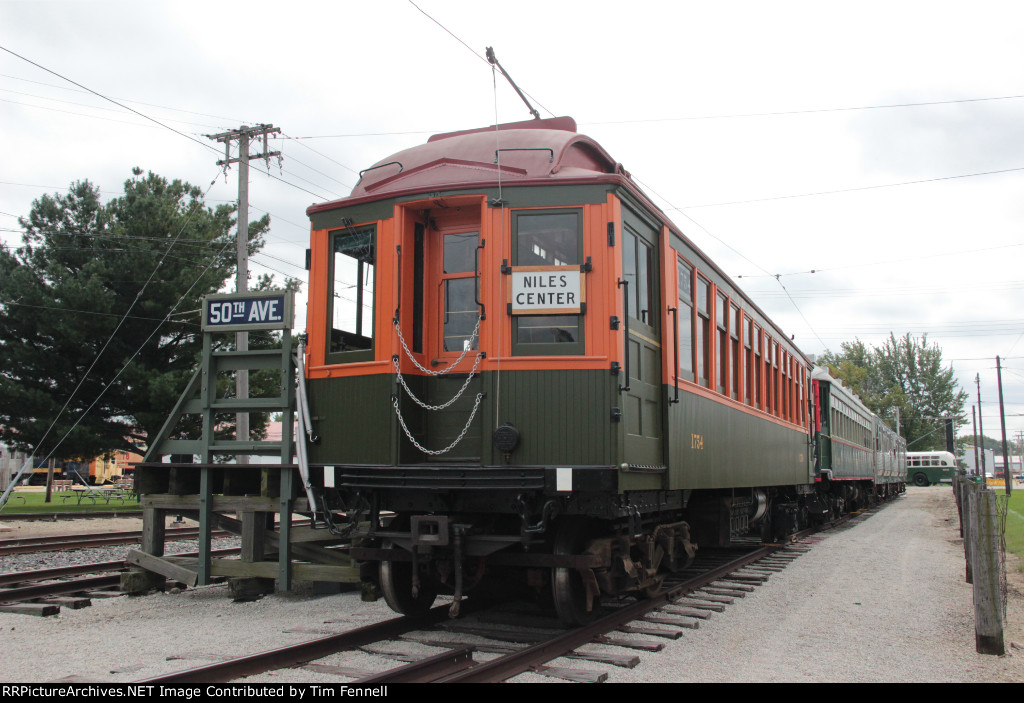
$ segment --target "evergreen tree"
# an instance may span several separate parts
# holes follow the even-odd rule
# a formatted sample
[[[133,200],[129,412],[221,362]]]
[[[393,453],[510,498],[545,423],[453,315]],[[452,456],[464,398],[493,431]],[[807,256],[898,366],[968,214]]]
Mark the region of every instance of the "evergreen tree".
[[[66,194],[45,195],[33,203],[28,217],[20,218],[24,244],[14,252],[0,248],[0,440],[45,456],[67,434],[57,449],[58,457],[87,459],[117,449],[129,449],[157,433],[199,360],[202,339],[198,322],[200,297],[220,291],[235,271],[234,205],[205,206],[200,188],[134,169],[120,196],[103,205],[98,188],[86,180],[74,183]],[[249,254],[261,249],[270,218],[265,217],[249,225]]]

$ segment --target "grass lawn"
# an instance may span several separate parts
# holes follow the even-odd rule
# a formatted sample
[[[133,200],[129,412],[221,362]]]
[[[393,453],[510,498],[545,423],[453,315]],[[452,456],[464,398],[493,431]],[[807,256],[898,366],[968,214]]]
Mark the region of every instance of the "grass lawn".
[[[79,491],[52,492],[50,503],[45,503],[45,491],[32,491],[16,490],[11,494],[6,505],[0,511],[0,515],[14,513],[72,513],[105,512],[138,509],[138,497],[132,494],[122,494],[107,500],[108,494],[86,492],[79,503]]]
[[[1006,544],[1006,549],[1021,558],[1021,570],[1024,571],[1024,489],[1015,486],[1011,494],[1007,512],[1005,538]],[[1003,494],[1002,489],[998,493]]]

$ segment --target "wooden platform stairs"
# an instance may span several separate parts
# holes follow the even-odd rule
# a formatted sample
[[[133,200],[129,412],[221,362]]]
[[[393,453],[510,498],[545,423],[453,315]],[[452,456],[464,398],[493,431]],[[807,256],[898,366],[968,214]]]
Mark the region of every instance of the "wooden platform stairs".
[[[237,600],[249,600],[269,592],[313,588],[314,592],[336,592],[344,584],[359,584],[359,568],[346,554],[344,533],[325,520],[296,524],[296,515],[316,515],[319,500],[310,485],[305,443],[310,440],[310,422],[302,379],[302,346],[294,345],[290,328],[281,330],[281,348],[240,351],[215,351],[219,330],[204,328],[204,346],[202,362],[135,473],[135,487],[143,513],[142,547],[129,553],[130,570],[122,575],[121,591],[137,594],[166,587],[169,580],[193,587],[226,577],[230,592]],[[240,412],[280,414],[281,437],[260,441],[220,435],[233,434],[223,419]],[[228,391],[218,395],[218,380],[244,370],[280,376],[275,397],[235,398]],[[199,522],[198,556],[165,556],[165,528],[169,516],[184,516]],[[238,558],[215,555],[210,541],[216,528],[241,536],[241,553]]]

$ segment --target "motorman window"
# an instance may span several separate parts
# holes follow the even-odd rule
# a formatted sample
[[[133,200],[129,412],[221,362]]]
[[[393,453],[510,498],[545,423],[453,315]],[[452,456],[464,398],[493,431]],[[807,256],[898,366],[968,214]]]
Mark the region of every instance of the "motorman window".
[[[578,210],[546,210],[542,211],[519,211],[512,214],[513,241],[512,246],[512,267],[552,267],[573,266],[577,267],[583,262],[582,233],[582,213]],[[512,355],[584,355],[584,315],[574,314],[513,315],[512,328]]]
[[[328,342],[327,363],[369,361],[373,359],[375,297],[376,227],[370,226],[343,229],[331,233],[331,284],[329,305],[331,324],[331,332]]]

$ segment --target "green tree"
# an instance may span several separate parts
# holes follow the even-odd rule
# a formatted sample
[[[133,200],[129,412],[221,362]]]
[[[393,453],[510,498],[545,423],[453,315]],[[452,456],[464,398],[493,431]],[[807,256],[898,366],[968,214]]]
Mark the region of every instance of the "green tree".
[[[158,431],[196,364],[202,347],[197,310],[201,296],[217,292],[235,272],[234,205],[205,206],[200,188],[135,169],[121,196],[103,204],[97,187],[85,180],[74,183],[66,194],[45,195],[33,203],[28,217],[21,218],[23,245],[14,252],[0,248],[0,440],[45,456],[61,440],[57,455],[67,458],[89,458],[115,449],[130,448]],[[258,252],[270,223],[267,216],[249,225],[249,252]]]
[[[964,423],[967,393],[958,387],[952,368],[943,363],[941,349],[935,343],[929,344],[925,334],[919,340],[908,334],[899,338],[891,334],[881,347],[871,349],[860,340],[842,343],[838,354],[827,350],[819,360],[819,364],[828,366],[832,375],[842,380],[876,414],[883,418],[892,427],[896,426],[898,414],[900,432],[906,440],[910,451],[924,451],[945,448],[944,417],[952,417],[955,423]]]

